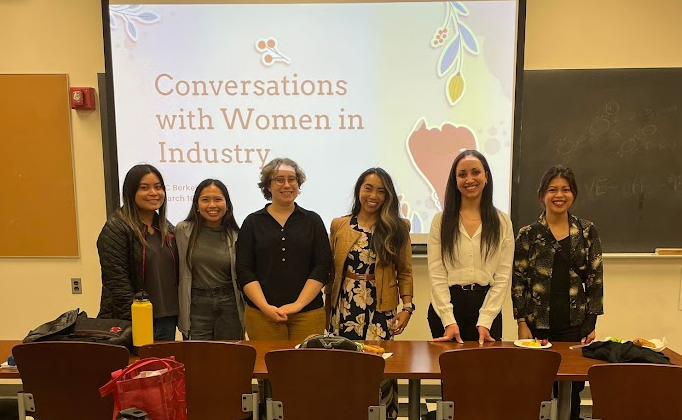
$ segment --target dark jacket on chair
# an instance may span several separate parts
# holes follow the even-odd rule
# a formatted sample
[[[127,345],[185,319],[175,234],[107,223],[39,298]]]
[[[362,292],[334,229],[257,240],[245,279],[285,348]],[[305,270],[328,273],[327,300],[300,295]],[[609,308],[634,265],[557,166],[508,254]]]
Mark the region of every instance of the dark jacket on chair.
[[[668,356],[650,349],[637,347],[632,342],[618,343],[609,341],[605,342],[592,342],[589,346],[581,348],[584,357],[602,360],[606,360],[612,363],[644,363],[667,364],[671,364]]]

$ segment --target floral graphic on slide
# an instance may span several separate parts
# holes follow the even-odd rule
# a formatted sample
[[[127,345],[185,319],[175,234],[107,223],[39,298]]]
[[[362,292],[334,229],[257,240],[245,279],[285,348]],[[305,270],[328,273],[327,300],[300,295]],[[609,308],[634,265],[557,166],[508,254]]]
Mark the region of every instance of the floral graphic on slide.
[[[137,25],[137,23],[148,24],[152,24],[157,22],[161,19],[160,16],[153,12],[145,9],[143,5],[109,5],[110,19],[110,28],[113,30],[117,29],[118,25],[118,20],[122,20],[127,35],[131,40],[137,42],[139,35]]]
[[[278,62],[282,62],[288,65],[291,61],[288,57],[284,56],[277,48],[277,40],[273,38],[269,38],[265,39],[261,38],[256,41],[256,47],[257,51],[261,53],[261,61],[264,65],[269,67]]]
[[[410,221],[411,225],[411,232],[416,233],[421,233],[423,228],[423,219],[417,212],[413,212],[409,203],[404,197],[402,193],[398,193],[399,206],[399,210],[402,217]]]
[[[439,208],[443,208],[447,181],[453,160],[463,150],[477,149],[477,143],[474,132],[466,126],[457,126],[449,122],[444,123],[439,127],[428,127],[425,118],[420,118],[415,125],[407,140],[407,148],[414,167],[429,185],[431,189],[431,197]]]
[[[455,105],[463,96],[465,89],[465,80],[462,71],[462,65],[465,48],[471,55],[479,55],[478,43],[471,29],[459,19],[463,16],[469,16],[468,8],[461,2],[456,1],[446,3],[447,12],[444,22],[435,32],[430,44],[435,48],[443,47],[437,66],[438,76],[442,77],[451,72],[446,85],[446,96],[451,106]]]

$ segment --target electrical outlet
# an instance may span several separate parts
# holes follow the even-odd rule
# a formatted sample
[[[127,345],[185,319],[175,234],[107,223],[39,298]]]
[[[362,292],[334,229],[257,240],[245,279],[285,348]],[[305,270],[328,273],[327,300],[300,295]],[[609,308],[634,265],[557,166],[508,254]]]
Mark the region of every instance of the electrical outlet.
[[[72,294],[82,294],[82,283],[81,278],[71,278],[71,286]]]

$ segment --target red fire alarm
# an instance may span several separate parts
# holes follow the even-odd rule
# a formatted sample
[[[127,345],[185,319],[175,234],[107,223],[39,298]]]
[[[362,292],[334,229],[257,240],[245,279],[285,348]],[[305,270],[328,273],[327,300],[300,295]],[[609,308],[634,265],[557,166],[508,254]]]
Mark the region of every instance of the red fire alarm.
[[[95,110],[95,89],[88,87],[70,87],[70,101],[72,109],[76,109]]]

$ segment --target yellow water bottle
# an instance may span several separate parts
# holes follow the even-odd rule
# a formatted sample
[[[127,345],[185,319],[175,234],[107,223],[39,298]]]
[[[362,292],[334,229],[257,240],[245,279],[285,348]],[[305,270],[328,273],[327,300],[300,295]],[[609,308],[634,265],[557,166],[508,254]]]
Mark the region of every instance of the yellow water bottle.
[[[133,304],[131,305],[133,340],[133,345],[136,347],[140,347],[149,344],[153,344],[154,340],[153,325],[153,306],[149,299],[149,295],[143,291],[136,293]]]

